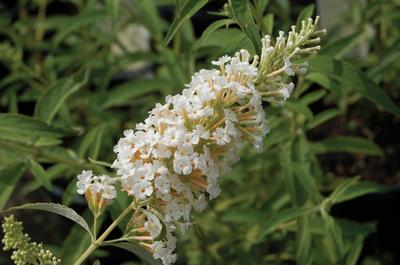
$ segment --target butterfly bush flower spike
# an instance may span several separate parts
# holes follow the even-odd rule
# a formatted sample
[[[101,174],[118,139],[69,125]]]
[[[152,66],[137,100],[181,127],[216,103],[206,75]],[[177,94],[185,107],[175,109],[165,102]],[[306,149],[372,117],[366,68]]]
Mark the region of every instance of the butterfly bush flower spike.
[[[42,243],[31,242],[31,239],[29,235],[23,231],[23,227],[22,222],[16,220],[14,216],[10,215],[9,217],[5,217],[2,226],[4,237],[2,240],[3,246],[3,251],[13,250],[11,258],[16,265],[36,264],[49,265],[57,265],[61,264],[61,260],[57,257],[49,250],[45,250]]]
[[[303,21],[300,32],[293,26],[287,37],[281,31],[275,41],[269,36],[265,36],[262,40],[263,47],[261,56],[254,55],[253,60],[247,50],[241,50],[232,56],[223,56],[212,63],[217,69],[201,70],[193,75],[190,82],[180,94],[166,97],[164,104],[158,104],[149,112],[149,116],[133,130],[126,130],[114,149],[117,156],[111,167],[116,170],[117,178],[103,176],[97,177],[90,171],[84,171],[78,177],[78,193],[84,194],[97,209],[101,203],[108,204],[115,196],[114,179],[119,180],[122,190],[138,202],[140,210],[135,212],[128,224],[125,239],[138,243],[150,252],[165,265],[173,263],[178,259],[175,253],[177,228],[186,231],[192,224],[192,210],[200,212],[206,208],[208,200],[214,199],[220,195],[219,178],[229,172],[234,164],[240,159],[238,151],[243,144],[247,142],[261,152],[264,138],[269,131],[262,103],[264,101],[282,103],[289,98],[295,86],[290,80],[293,75],[305,73],[306,63],[296,62],[300,59],[319,50],[319,35],[324,32],[317,29],[318,18],[314,20]]]

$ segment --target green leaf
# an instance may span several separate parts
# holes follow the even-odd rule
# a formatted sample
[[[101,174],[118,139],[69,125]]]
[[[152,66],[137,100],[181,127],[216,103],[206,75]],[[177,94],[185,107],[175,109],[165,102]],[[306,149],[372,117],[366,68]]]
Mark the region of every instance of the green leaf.
[[[364,31],[358,31],[355,33],[351,35],[341,39],[329,45],[328,45],[322,49],[321,54],[326,55],[332,56],[336,59],[340,59],[341,58],[348,52],[352,49],[356,47],[356,45],[360,44],[361,41],[365,40],[366,35],[367,31],[363,30]]]
[[[260,13],[263,13],[265,10],[270,1],[271,0],[258,0],[257,3],[257,9],[260,10]]]
[[[77,30],[83,26],[92,24],[98,20],[108,18],[107,10],[103,10],[97,11],[90,11],[92,12],[83,13],[77,16],[67,16],[61,17],[60,21],[63,21],[59,26],[60,30],[57,33],[52,40],[53,40],[53,48],[56,49],[61,42],[69,35],[76,30]]]
[[[188,19],[192,16],[205,5],[208,1],[209,0],[187,0],[183,5],[176,15],[164,39],[164,44],[167,45],[172,39],[183,22],[184,20]]]
[[[138,97],[155,92],[160,90],[169,84],[168,80],[160,79],[139,78],[134,80],[127,82],[113,88],[108,94],[108,99],[100,108],[105,109],[116,106],[122,106],[128,104],[132,104],[132,99]]]
[[[63,164],[59,163],[61,164],[56,164],[48,168],[47,167],[46,173],[50,180],[53,180],[62,176],[65,171],[71,166]],[[29,183],[25,184],[23,188],[20,191],[22,196],[26,196],[27,194],[32,192],[36,190],[42,186],[41,182],[37,179],[35,178]],[[76,194],[76,189],[75,192]]]
[[[27,168],[42,185],[49,191],[53,190],[52,189],[52,187],[50,179],[47,174],[45,170],[40,164],[35,161],[31,159],[27,159],[26,164]]]
[[[94,144],[93,144],[89,154],[91,158],[96,159],[98,158],[100,151],[101,146],[103,139],[104,131],[106,127],[107,126],[102,126],[97,133],[95,138],[94,139]]]
[[[307,105],[309,105],[319,100],[325,96],[326,94],[326,90],[322,89],[319,89],[312,92],[308,93],[301,97],[300,101],[304,104]]]
[[[110,163],[109,162],[96,160],[89,157],[88,160],[92,163],[94,164],[103,166],[111,168],[112,164]]]
[[[374,193],[385,192],[389,190],[390,190],[390,188],[380,184],[368,181],[360,181],[356,180],[358,181],[351,181],[341,190],[331,195],[332,202],[337,203],[339,203],[350,200],[354,198],[362,196],[370,193]]]
[[[21,176],[24,171],[24,165],[21,163],[16,162],[18,163],[12,163],[4,166],[0,172],[0,191],[1,189],[0,198],[0,210],[4,210],[3,209],[15,188]]]
[[[39,147],[43,146],[47,146],[58,145],[62,143],[62,141],[58,139],[54,138],[46,138],[42,137],[35,141],[34,146]]]
[[[65,189],[63,193],[62,200],[62,204],[66,206],[68,206],[72,204],[74,198],[77,196],[76,187],[77,180],[75,177],[75,179],[70,181],[69,185]]]
[[[216,21],[211,24],[205,29],[200,37],[195,43],[193,47],[193,50],[196,50],[202,47],[202,45],[206,42],[213,32],[214,32],[218,29],[224,26],[226,26],[233,23],[234,22],[230,19],[222,19]]]
[[[355,177],[347,179],[340,184],[332,193],[329,197],[330,202],[333,204],[337,202],[345,191],[351,186],[358,182],[360,177]]]
[[[336,60],[331,57],[322,55],[320,56],[316,56],[308,60],[310,70],[324,74],[335,80],[340,81],[343,85],[352,87],[356,91],[362,94],[367,99],[400,118],[400,108],[396,106],[387,94],[354,65],[348,62]]]
[[[262,21],[265,26],[265,32],[262,33],[266,35],[271,35],[273,31],[274,21],[274,14],[270,13],[271,14],[267,14],[263,19],[263,21]]]
[[[276,214],[270,218],[266,220],[264,224],[261,229],[259,236],[260,239],[271,233],[276,230],[278,226],[292,220],[304,215],[307,215],[311,213],[316,210],[316,208],[312,206],[306,206],[304,207],[300,207],[288,209],[282,211]]]
[[[323,214],[322,216],[325,222],[325,224],[327,232],[327,236],[328,240],[330,240],[334,246],[334,248],[336,251],[336,256],[337,260],[339,260],[338,264],[342,263],[340,261],[343,259],[344,247],[343,237],[342,232],[340,227],[337,223],[334,218],[327,214]]]
[[[315,117],[311,120],[309,122],[307,125],[307,129],[312,129],[328,121],[329,120],[334,118],[341,114],[341,111],[336,109],[329,109],[324,111],[323,111],[314,116]]]
[[[85,158],[85,156],[89,150],[91,146],[98,143],[96,143],[96,139],[101,136],[105,128],[105,125],[106,124],[102,123],[98,125],[89,130],[85,136],[82,140],[81,144],[79,145],[78,152],[77,152],[79,157],[81,158]],[[97,149],[97,147],[93,147],[93,149]]]
[[[233,15],[235,19],[241,28],[245,33],[252,43],[255,49],[257,54],[261,55],[261,38],[258,30],[253,18],[249,5],[249,1],[237,0],[230,0],[229,2],[232,9]]]
[[[161,263],[159,260],[155,260],[150,252],[147,251],[143,248],[133,243],[128,243],[123,242],[119,243],[109,243],[104,245],[107,246],[111,246],[120,248],[135,254],[136,255],[141,259],[147,263],[151,265],[161,265]]]
[[[316,182],[314,178],[307,169],[304,163],[299,163],[293,162],[293,168],[296,175],[299,181],[307,192],[307,196],[312,198],[317,201],[318,201],[320,196],[318,195],[320,194],[319,189]]]
[[[243,209],[241,208],[234,208],[232,207],[225,211],[221,217],[221,220],[225,222],[246,223],[262,222],[262,221],[266,219],[264,214],[258,210],[250,208]]]
[[[88,70],[71,78],[64,79],[60,80],[47,90],[40,98],[37,103],[35,107],[35,117],[36,117],[50,123],[65,100],[84,85],[85,85],[88,79],[89,74]]]
[[[19,206],[13,207],[6,210],[6,212],[16,210],[38,210],[45,211],[57,214],[73,221],[79,225],[83,228],[91,235],[92,235],[92,233],[86,221],[77,213],[72,209],[63,205],[54,203],[33,203],[31,204],[26,204]]]
[[[90,245],[91,241],[90,236],[81,229],[78,225],[74,225],[70,231],[63,244],[61,254],[61,258],[64,264],[74,264],[78,259]]]
[[[396,69],[396,68],[392,66],[397,63],[399,61],[400,57],[400,44],[399,42],[395,42],[390,48],[386,49],[385,48],[384,54],[379,60],[377,64],[369,68],[368,72],[367,73],[369,77],[375,81],[380,81],[389,71],[390,73],[390,69]]]
[[[17,114],[4,114],[0,113],[0,139],[11,140],[16,141],[24,143],[32,143],[41,137],[52,138],[59,138],[71,134],[71,132],[66,130],[49,125],[42,121],[28,116]]]
[[[172,80],[174,85],[175,85],[175,88],[179,88],[183,86],[184,85],[186,81],[186,77],[184,72],[183,67],[177,55],[172,50],[167,48],[163,48],[161,51],[162,58],[169,72],[171,80]],[[166,84],[170,83],[172,82],[168,82]],[[165,88],[164,91],[166,90]]]
[[[319,73],[315,72],[311,72],[306,75],[304,78],[316,83],[322,87],[331,90],[337,94],[340,92],[336,87],[338,86],[337,82],[331,79],[327,76],[324,74]]]
[[[120,6],[120,0],[107,0],[106,3],[106,7],[108,11],[111,16],[113,24],[114,26],[116,23],[118,18]]]
[[[299,30],[301,27],[301,21],[303,20],[307,20],[307,19],[312,17],[313,14],[315,9],[315,5],[313,4],[311,4],[302,9],[302,10],[299,15],[297,19],[296,26]]]
[[[317,154],[321,154],[333,152],[346,152],[351,153],[368,155],[383,156],[383,153],[379,146],[367,139],[362,138],[358,137],[344,136],[338,136],[334,137],[326,138],[312,144],[312,148]]]
[[[158,42],[162,40],[162,22],[159,15],[158,16],[157,7],[154,0],[139,0],[135,2],[140,10],[139,15],[142,22],[148,29],[152,34],[156,41],[158,41]]]
[[[364,240],[364,236],[358,236],[353,240],[352,241],[351,246],[348,254],[345,260],[345,265],[356,265],[359,259],[363,246]]]
[[[308,216],[303,216],[305,217],[299,218],[297,233],[296,252],[296,259],[298,264],[306,265],[311,264],[312,264],[312,260],[313,256],[312,257],[311,242],[311,235],[309,227]]]

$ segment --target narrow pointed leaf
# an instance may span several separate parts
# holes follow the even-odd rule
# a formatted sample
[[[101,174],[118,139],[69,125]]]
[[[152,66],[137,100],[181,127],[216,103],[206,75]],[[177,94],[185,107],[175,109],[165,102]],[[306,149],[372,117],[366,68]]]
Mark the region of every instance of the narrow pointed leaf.
[[[33,143],[41,137],[52,138],[59,138],[71,134],[71,132],[60,128],[49,125],[42,121],[28,116],[17,114],[6,114],[0,113],[0,139],[11,140],[26,143]]]
[[[43,167],[38,163],[35,161],[31,159],[29,159],[26,161],[26,165],[29,170],[38,181],[49,191],[53,190],[52,189],[52,187],[50,179],[47,173]]]
[[[276,214],[270,218],[266,220],[264,225],[259,236],[261,238],[276,230],[278,226],[289,221],[299,217],[305,215],[309,214],[315,211],[315,207],[310,206],[306,206],[304,207],[303,207],[288,209],[282,211]]]
[[[299,15],[297,19],[296,26],[298,28],[302,27],[301,26],[301,22],[302,20],[306,20],[311,17],[312,17],[313,14],[315,9],[315,5],[314,4],[310,4],[303,9],[302,10]]]
[[[0,172],[0,210],[2,210],[8,201],[18,182],[24,171],[24,165],[21,163],[13,163],[5,166]]]
[[[359,154],[371,155],[382,156],[383,153],[380,147],[370,140],[359,137],[343,136],[332,137],[326,138],[312,144],[313,150],[318,154],[328,153],[333,152],[345,152]]]
[[[320,56],[315,56],[308,61],[310,70],[327,75],[331,78],[340,82],[344,86],[350,87],[361,94],[367,99],[385,110],[390,112],[400,118],[400,109],[391,99],[384,90],[380,88],[370,79],[354,65],[348,62],[337,60],[329,56]]]
[[[177,13],[164,39],[164,42],[166,46],[172,39],[183,22],[184,20],[188,19],[192,16],[205,5],[208,1],[209,0],[187,0],[180,9]]]
[[[54,203],[34,203],[32,204],[26,204],[19,206],[13,207],[6,210],[8,213],[8,211],[19,210],[38,210],[45,211],[57,214],[73,221],[79,225],[83,228],[91,235],[92,235],[91,231],[87,223],[83,217],[81,216],[72,209],[63,205]]]
[[[250,9],[248,1],[238,0],[230,0],[229,2],[235,19],[241,28],[245,33],[252,43],[257,53],[257,54],[261,54],[261,37],[254,20]]]
[[[36,117],[48,123],[52,123],[51,122],[65,100],[84,85],[85,85],[88,79],[88,71],[76,75],[75,77],[60,80],[47,90],[41,97],[38,101],[35,107],[35,117]]]

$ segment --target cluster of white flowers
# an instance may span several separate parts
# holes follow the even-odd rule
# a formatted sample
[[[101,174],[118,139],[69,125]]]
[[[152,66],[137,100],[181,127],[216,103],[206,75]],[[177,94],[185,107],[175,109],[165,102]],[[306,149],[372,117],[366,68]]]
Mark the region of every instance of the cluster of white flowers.
[[[117,192],[114,185],[115,179],[105,175],[98,176],[94,175],[91,170],[87,171],[83,170],[81,174],[78,175],[78,182],[76,183],[77,189],[79,194],[85,194],[88,196],[100,196],[100,198],[104,200],[104,204],[105,202],[113,200],[117,196]]]
[[[180,94],[166,97],[166,104],[157,104],[143,123],[138,123],[135,130],[126,130],[114,149],[117,157],[112,166],[116,171],[122,189],[157,215],[157,219],[151,218],[144,212],[131,218],[133,238],[153,254],[154,259],[161,259],[164,265],[170,264],[176,261],[175,249],[176,245],[175,231],[177,226],[185,230],[191,225],[191,209],[201,212],[207,207],[207,199],[215,199],[221,192],[218,182],[219,177],[229,172],[232,165],[239,160],[238,150],[242,143],[248,142],[254,145],[258,150],[262,149],[263,139],[268,132],[268,128],[262,104],[263,100],[282,102],[289,97],[294,87],[293,83],[287,83],[283,81],[298,73],[305,73],[306,63],[296,64],[289,61],[303,53],[309,53],[319,48],[319,46],[304,48],[298,47],[319,42],[319,38],[308,40],[315,35],[316,23],[303,23],[302,31],[298,34],[293,27],[287,40],[281,31],[276,41],[275,46],[271,46],[271,39],[269,35],[262,39],[263,46],[259,67],[257,54],[250,62],[250,54],[244,49],[232,56],[224,56],[213,62],[219,69],[201,70],[193,75],[191,81]],[[78,192],[82,194],[90,190],[110,199],[115,198],[115,189],[111,188],[113,182],[106,176],[95,177],[90,171],[84,171],[79,177]]]

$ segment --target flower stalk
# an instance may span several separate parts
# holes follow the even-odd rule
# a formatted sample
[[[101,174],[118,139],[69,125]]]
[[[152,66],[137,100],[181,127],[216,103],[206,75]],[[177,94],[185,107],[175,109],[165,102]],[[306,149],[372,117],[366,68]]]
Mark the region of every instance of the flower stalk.
[[[107,237],[117,226],[125,217],[135,209],[137,209],[137,203],[135,199],[114,221],[110,225],[100,236],[98,239],[94,240],[91,244],[86,250],[78,259],[74,264],[75,265],[79,265],[83,263],[92,253],[95,250],[102,245],[104,241]],[[96,238],[95,234],[93,238]]]

